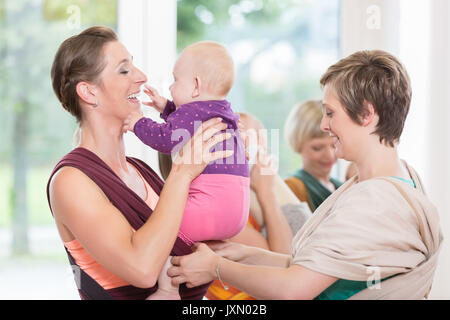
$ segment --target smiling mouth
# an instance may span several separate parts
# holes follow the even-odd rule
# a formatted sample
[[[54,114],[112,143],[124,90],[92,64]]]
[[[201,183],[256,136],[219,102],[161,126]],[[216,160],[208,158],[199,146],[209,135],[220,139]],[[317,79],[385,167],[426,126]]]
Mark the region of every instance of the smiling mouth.
[[[127,100],[128,100],[133,103],[139,103],[140,92],[138,92],[133,94],[132,94],[128,96],[127,95]]]
[[[332,167],[334,164],[334,162],[330,162],[332,163],[321,163],[322,166],[327,167]]]
[[[333,139],[333,144],[335,148],[337,146],[335,145],[339,142],[340,144],[340,139],[335,135],[331,133],[330,132],[330,137],[334,138]]]

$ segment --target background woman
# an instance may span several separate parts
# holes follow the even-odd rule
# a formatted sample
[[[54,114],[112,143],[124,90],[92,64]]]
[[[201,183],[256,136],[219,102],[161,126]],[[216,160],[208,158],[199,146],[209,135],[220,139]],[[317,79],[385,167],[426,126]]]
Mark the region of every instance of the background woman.
[[[301,156],[303,167],[285,180],[287,184],[300,200],[307,202],[313,212],[329,195],[343,184],[336,179],[330,177],[331,170],[337,160],[333,140],[327,133],[322,131],[320,127],[322,116],[322,101],[311,100],[295,106],[288,117],[285,126],[285,134],[291,148]]]

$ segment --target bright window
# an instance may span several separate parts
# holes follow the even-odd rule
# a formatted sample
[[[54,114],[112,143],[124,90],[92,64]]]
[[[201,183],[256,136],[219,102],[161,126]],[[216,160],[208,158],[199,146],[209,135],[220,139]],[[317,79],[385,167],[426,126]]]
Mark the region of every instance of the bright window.
[[[279,129],[279,168],[281,176],[286,176],[301,167],[301,159],[292,152],[284,139],[283,131],[284,123],[291,108],[299,102],[311,99],[322,99],[322,94],[319,82],[320,77],[330,65],[339,59],[339,0],[285,0],[281,1],[261,0],[228,0],[224,1],[192,0],[177,0],[177,48],[178,52],[191,43],[201,40],[213,40],[225,44],[231,52],[237,68],[237,77],[229,98],[235,112],[244,111],[252,114],[261,120],[269,132],[269,145],[271,140],[270,129]],[[278,148],[271,148],[275,154]]]
[[[0,228],[12,225],[13,235],[12,246],[14,252],[25,252],[29,250],[27,238],[27,226],[54,223],[48,208],[45,190],[47,180],[54,166],[61,157],[72,149],[71,141],[76,125],[75,119],[61,107],[54,94],[51,83],[50,74],[51,65],[58,47],[62,41],[92,25],[106,25],[116,29],[117,23],[117,0],[78,1],[72,0],[1,0],[0,5],[0,122],[2,134],[0,145]]]

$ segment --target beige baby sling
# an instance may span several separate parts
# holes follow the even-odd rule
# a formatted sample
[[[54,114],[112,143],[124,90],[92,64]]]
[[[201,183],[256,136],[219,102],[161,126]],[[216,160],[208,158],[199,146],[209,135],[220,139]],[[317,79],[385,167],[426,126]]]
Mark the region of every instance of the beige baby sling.
[[[356,176],[350,179],[319,206],[307,223],[299,231],[294,238],[291,264],[298,264],[315,271],[343,279],[358,281],[366,281],[373,280],[373,271],[382,279],[386,279],[355,294],[349,299],[420,299],[427,298],[431,288],[443,239],[437,209],[427,198],[421,181],[414,169],[405,163],[408,170],[416,185],[415,189],[394,178],[386,177],[375,178],[358,184]],[[383,192],[389,196],[385,203],[381,203],[374,208],[372,200],[372,208],[364,208],[364,202],[357,202],[362,189],[367,200],[371,193]],[[362,213],[392,212],[393,207],[401,214],[394,214],[363,217]],[[366,219],[377,223],[362,227]],[[341,208],[342,203],[351,204]],[[383,207],[392,209],[383,211]]]

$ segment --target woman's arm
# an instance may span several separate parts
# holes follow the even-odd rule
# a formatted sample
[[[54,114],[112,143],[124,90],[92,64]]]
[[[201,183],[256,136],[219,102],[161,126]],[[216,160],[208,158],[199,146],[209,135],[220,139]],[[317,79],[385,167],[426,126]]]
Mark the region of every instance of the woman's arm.
[[[258,231],[247,224],[246,224],[241,232],[237,235],[229,239],[229,241],[250,246],[264,249],[269,250],[269,246],[266,238]],[[248,213],[251,214],[253,213]]]
[[[293,235],[290,227],[280,207],[272,190],[265,190],[257,193],[264,215],[265,222],[267,233],[267,239],[269,246],[269,250],[276,252],[288,254],[291,252],[291,246]]]
[[[286,268],[289,267],[291,256],[287,254],[278,253],[260,248],[252,246],[229,241],[210,241],[206,244],[217,254],[227,259],[237,262],[245,264],[270,266]]]
[[[134,233],[128,222],[118,210],[114,207],[96,184],[83,173],[77,169],[69,167],[62,168],[53,178],[50,187],[50,199],[53,212],[58,223],[63,224],[96,260],[110,271],[131,284],[140,287],[152,287],[156,282],[160,271],[172,248],[180,226],[190,183],[203,169],[206,165],[205,159],[212,160],[230,156],[230,151],[218,151],[210,155],[209,151],[213,145],[229,138],[229,134],[212,135],[226,128],[226,124],[218,124],[214,119],[204,123],[203,127],[198,130],[192,140],[191,144],[201,144],[201,148],[193,148],[192,160],[198,152],[203,152],[196,155],[205,161],[199,164],[187,161],[174,165],[160,196],[159,202],[148,221],[138,230]],[[193,147],[188,143],[181,151],[186,155],[191,155],[186,148]]]
[[[224,259],[220,259],[220,273],[222,280],[232,285],[254,297],[261,299],[298,300],[312,300],[337,280],[337,278],[313,271],[298,265],[293,265],[287,268],[278,268],[263,266],[256,266],[244,265]]]
[[[306,203],[301,203],[284,182],[278,174],[275,178],[275,184],[273,189],[273,193],[284,217],[278,216],[280,220],[286,220],[292,233],[298,231],[304,223],[308,220],[311,215],[311,211]],[[286,230],[282,229],[280,233],[275,232],[271,227],[271,222],[277,219],[269,219],[269,229],[272,236],[270,237],[271,243],[259,232],[248,225],[237,235],[229,239],[229,241],[235,242],[264,249],[283,252],[287,253],[291,243],[289,237],[284,237],[287,235],[282,233]],[[263,217],[263,213],[254,191],[251,189],[250,206],[250,214],[254,215],[256,221],[259,218],[258,222],[262,227]],[[277,209],[273,212],[266,208],[265,214],[275,213],[275,215],[281,214]],[[281,242],[285,245],[276,245]],[[286,240],[280,240],[280,237]],[[279,225],[275,227],[280,228]],[[267,185],[261,187],[267,187]],[[260,186],[255,188],[261,188]]]
[[[250,183],[251,187],[255,192],[259,203],[262,209],[265,224],[267,233],[267,239],[269,250],[281,253],[289,254],[291,251],[291,244],[293,236],[291,229],[282,211],[277,198],[275,190],[277,174],[273,168],[272,159],[264,152],[266,151],[261,149],[258,153],[258,160],[253,167],[250,176]]]
[[[257,198],[257,196],[254,190],[250,188],[250,211],[258,224],[262,229],[264,226],[264,219],[262,209]]]
[[[187,287],[197,286],[208,282],[217,278],[216,270],[219,269],[221,280],[259,299],[281,299],[285,300],[300,299],[313,299],[337,280],[337,278],[313,271],[298,265],[294,265],[282,268],[278,267],[260,266],[246,265],[225,259],[215,254],[205,244],[197,244],[195,253],[181,257],[173,257],[171,261],[174,266],[169,269],[168,273],[172,278],[172,284],[178,284],[186,282]]]
[[[56,173],[51,183],[50,188],[51,205],[56,219],[66,227],[94,259],[110,271],[131,284],[138,287],[150,287],[154,285],[164,261],[169,254],[177,235],[190,182],[185,177],[172,175],[172,182],[168,181],[161,193],[160,199],[153,213],[147,222],[138,230],[134,233],[128,222],[118,209],[113,206],[98,186],[82,172],[75,168],[65,167]],[[168,198],[169,193],[179,195],[176,199]]]

